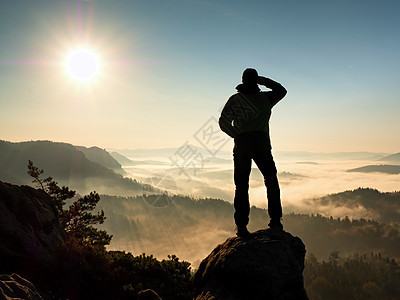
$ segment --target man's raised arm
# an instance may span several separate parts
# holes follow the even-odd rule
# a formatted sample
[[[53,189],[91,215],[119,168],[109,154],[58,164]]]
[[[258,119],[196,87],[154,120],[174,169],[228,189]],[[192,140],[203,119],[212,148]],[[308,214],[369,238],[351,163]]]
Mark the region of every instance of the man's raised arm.
[[[279,102],[282,98],[284,98],[287,93],[287,90],[279,83],[270,79],[265,77],[259,76],[258,79],[257,83],[266,87],[272,90],[268,92],[268,95],[272,105],[273,106]]]

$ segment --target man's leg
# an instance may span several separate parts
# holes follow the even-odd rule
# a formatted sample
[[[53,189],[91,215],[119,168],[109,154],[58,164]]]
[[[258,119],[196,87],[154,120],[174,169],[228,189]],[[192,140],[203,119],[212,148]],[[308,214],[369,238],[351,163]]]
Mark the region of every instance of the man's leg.
[[[277,170],[271,152],[267,147],[261,150],[263,151],[258,151],[253,158],[258,167],[263,175],[266,188],[267,188],[268,208],[268,212],[271,220],[280,222],[282,215],[282,209],[280,195],[280,189],[278,180],[277,175]]]
[[[234,180],[236,188],[235,191],[234,205],[235,211],[234,216],[235,222],[239,229],[247,226],[249,219],[250,208],[248,191],[249,187],[249,178],[251,170],[251,158],[249,153],[244,149],[235,145],[234,152]]]

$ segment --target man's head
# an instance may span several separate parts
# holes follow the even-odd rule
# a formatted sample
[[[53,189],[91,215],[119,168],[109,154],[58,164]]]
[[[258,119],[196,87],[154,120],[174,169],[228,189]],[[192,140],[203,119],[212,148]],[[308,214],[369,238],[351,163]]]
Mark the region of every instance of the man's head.
[[[244,70],[242,77],[242,80],[243,84],[250,85],[252,85],[257,84],[258,78],[258,74],[256,70],[251,68],[246,68],[248,69]]]

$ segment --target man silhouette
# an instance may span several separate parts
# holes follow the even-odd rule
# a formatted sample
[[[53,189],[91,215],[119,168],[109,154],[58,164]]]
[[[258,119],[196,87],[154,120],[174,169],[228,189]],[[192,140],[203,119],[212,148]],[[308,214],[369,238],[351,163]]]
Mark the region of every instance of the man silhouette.
[[[230,97],[222,110],[219,121],[220,129],[234,139],[234,147],[233,151],[234,163],[234,180],[236,188],[235,192],[234,203],[235,210],[234,217],[237,228],[236,234],[243,237],[249,235],[248,227],[250,208],[248,191],[252,160],[256,163],[263,176],[267,191],[268,205],[268,211],[270,218],[269,227],[274,230],[283,230],[281,222],[282,210],[280,196],[280,190],[277,175],[277,171],[271,151],[272,150],[269,134],[269,122],[272,107],[280,101],[287,93],[286,89],[280,84],[268,78],[259,76],[255,69],[248,68],[243,72],[242,81],[236,88],[238,92]],[[272,90],[270,91],[261,91],[258,85],[262,85]]]

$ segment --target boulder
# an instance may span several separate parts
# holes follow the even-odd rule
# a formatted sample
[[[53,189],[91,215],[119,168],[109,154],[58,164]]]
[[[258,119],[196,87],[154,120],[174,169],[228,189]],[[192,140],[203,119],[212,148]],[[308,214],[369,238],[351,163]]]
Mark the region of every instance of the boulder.
[[[268,228],[254,232],[247,238],[233,237],[229,238],[223,243],[219,245],[202,261],[194,278],[194,295],[195,300],[218,299],[229,299],[234,300],[255,299],[304,300],[308,299],[304,286],[302,273],[304,268],[305,246],[299,237],[293,237],[290,233],[283,231],[272,231]]]
[[[21,270],[35,269],[39,267],[49,259],[54,249],[62,243],[64,236],[64,232],[59,223],[57,215],[57,211],[50,196],[41,190],[37,190],[28,186],[19,186],[6,183],[0,181],[0,272],[6,273],[17,272]]]

